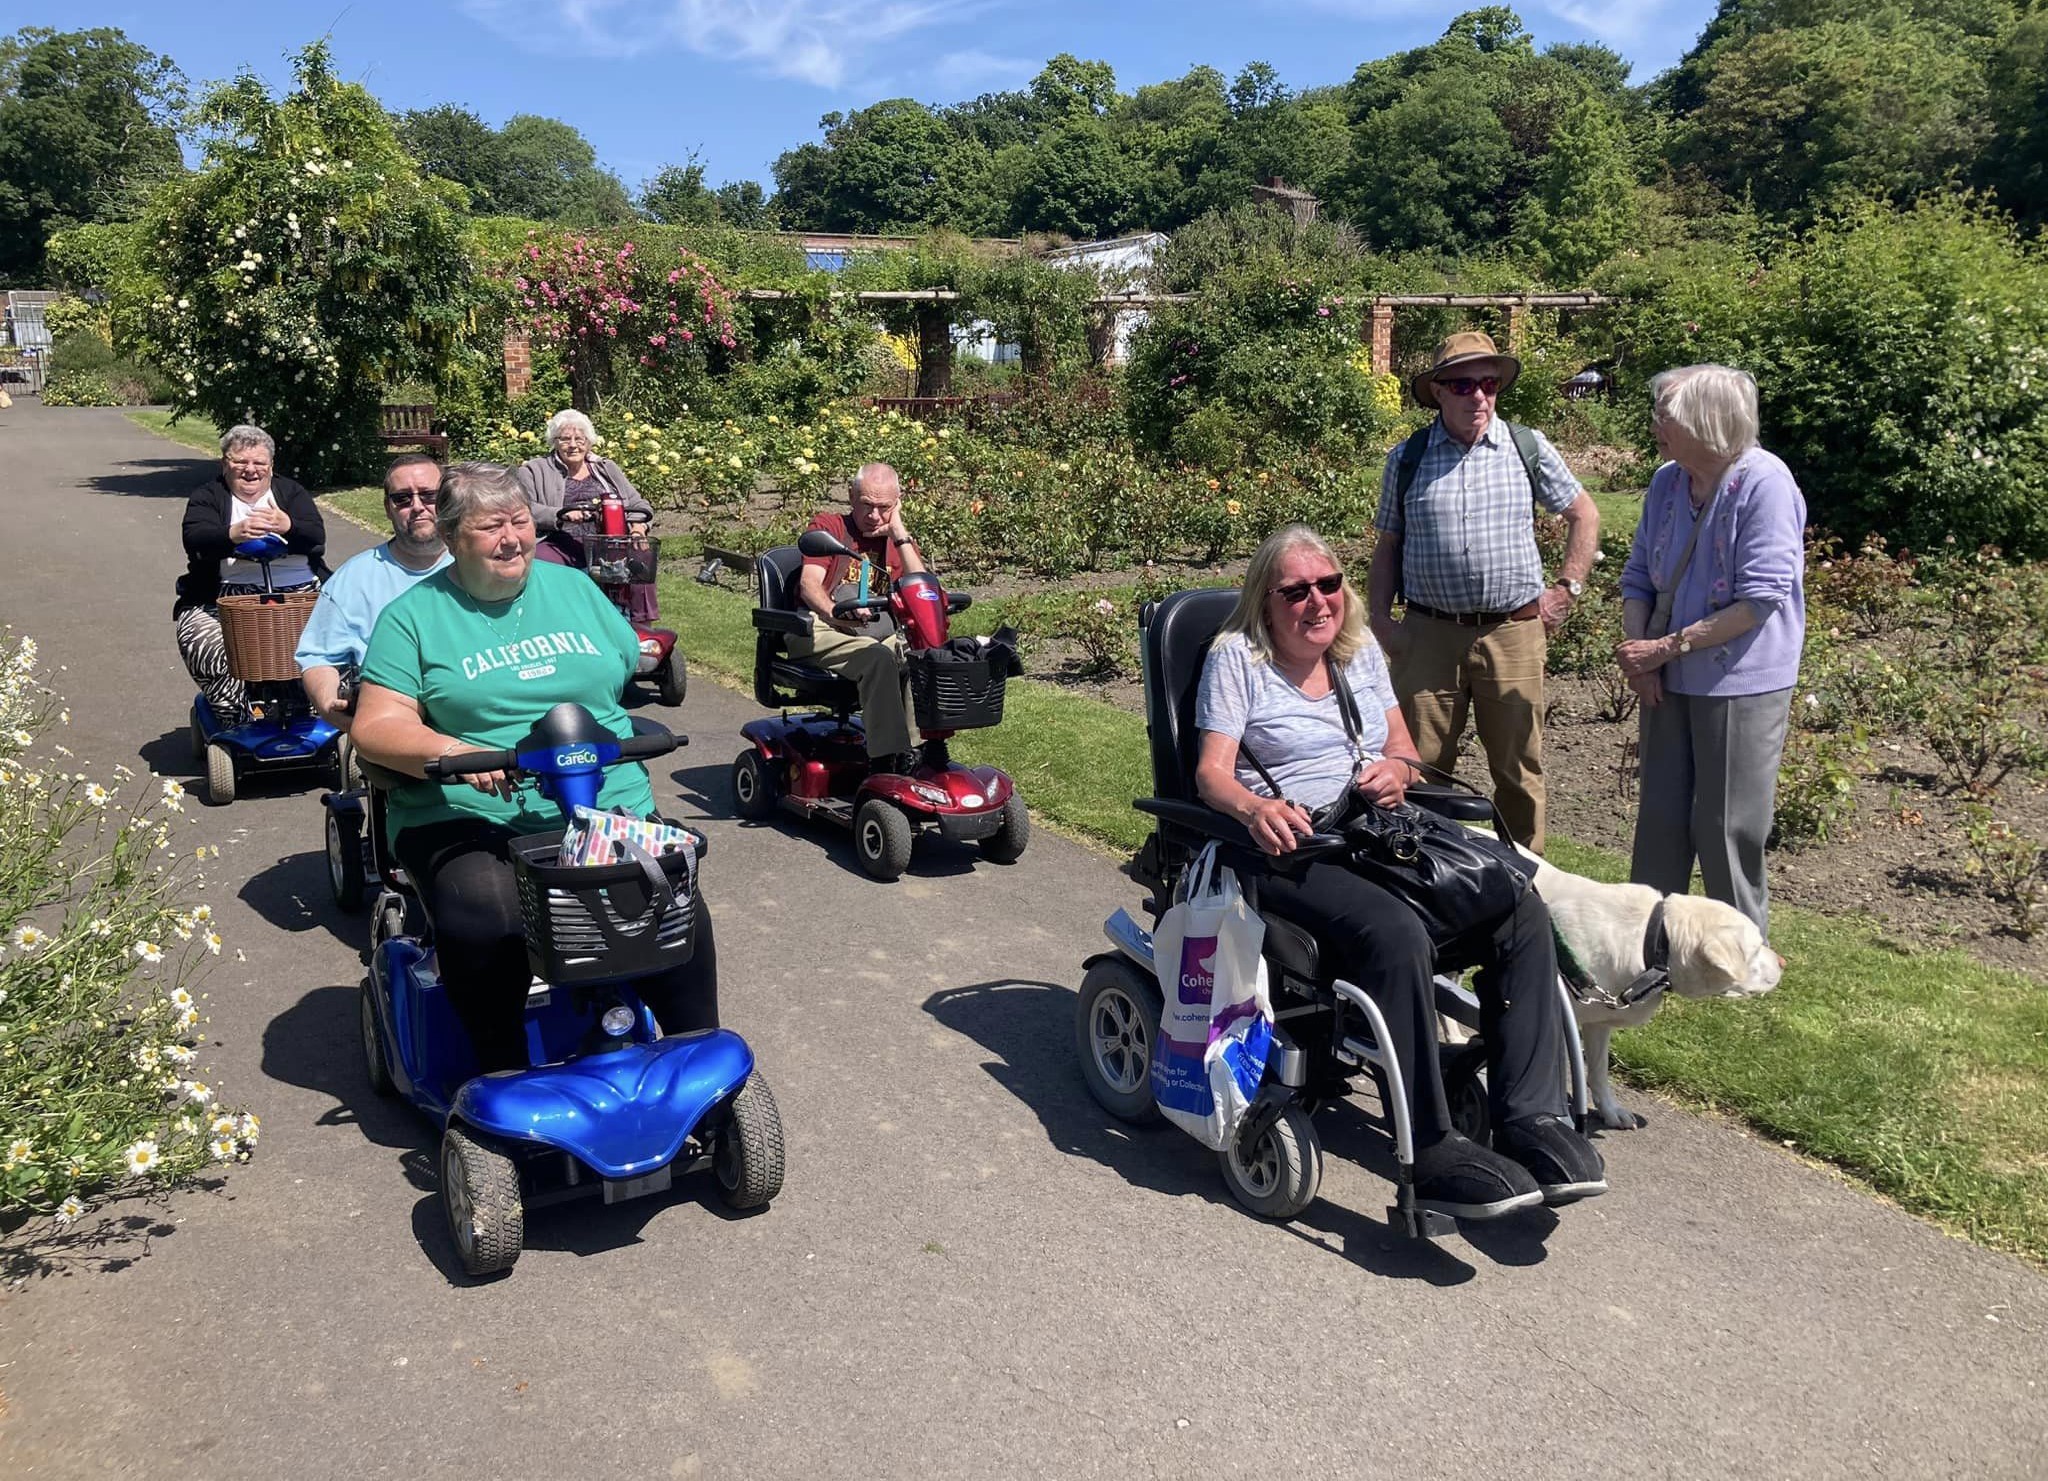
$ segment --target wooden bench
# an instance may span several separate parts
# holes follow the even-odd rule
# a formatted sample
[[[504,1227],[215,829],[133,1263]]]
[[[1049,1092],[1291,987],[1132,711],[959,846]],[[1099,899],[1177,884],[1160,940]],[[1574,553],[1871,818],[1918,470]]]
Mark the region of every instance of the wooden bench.
[[[388,451],[416,447],[444,461],[450,450],[450,437],[433,429],[433,404],[386,404],[381,407],[380,437]]]

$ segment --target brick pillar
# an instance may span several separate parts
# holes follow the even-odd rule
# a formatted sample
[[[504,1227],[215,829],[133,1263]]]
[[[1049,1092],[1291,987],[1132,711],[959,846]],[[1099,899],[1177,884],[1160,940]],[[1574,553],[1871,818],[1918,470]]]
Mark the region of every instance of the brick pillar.
[[[950,303],[934,302],[918,310],[919,368],[915,395],[921,398],[937,398],[951,395],[954,348],[951,337]]]
[[[1389,304],[1374,303],[1369,311],[1368,322],[1371,366],[1374,374],[1386,374],[1392,371],[1394,308]]]
[[[508,325],[504,331],[502,352],[505,392],[508,399],[516,401],[530,392],[532,377],[529,339],[525,330]]]
[[[1506,343],[1503,347],[1508,353],[1515,353],[1522,341],[1530,307],[1525,303],[1513,303],[1506,306]]]

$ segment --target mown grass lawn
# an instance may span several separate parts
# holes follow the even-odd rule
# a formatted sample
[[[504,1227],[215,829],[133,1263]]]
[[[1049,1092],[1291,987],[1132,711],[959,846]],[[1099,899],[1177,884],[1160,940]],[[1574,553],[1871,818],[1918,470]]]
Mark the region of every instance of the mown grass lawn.
[[[2048,1266],[2048,983],[1982,964],[1959,952],[1911,952],[1888,943],[1877,924],[1782,908],[1774,912],[1774,943],[1789,959],[1785,981],[1774,994],[1744,1003],[1669,1003],[1649,1026],[1616,1037],[1616,1058],[1631,1082],[1740,1119],[1800,1152],[1830,1162],[1910,1209],[1986,1244]],[[1151,787],[1141,718],[1040,681],[1011,684],[1002,727],[960,736],[955,755],[1001,766],[1015,776],[1036,813],[1066,830],[1123,853],[1136,849],[1149,827],[1129,803]],[[662,575],[664,617],[677,628],[694,671],[749,689],[755,640],[745,595],[690,580],[690,563],[678,559]],[[1626,862],[1610,852],[1556,840],[1551,856],[1558,865],[1595,878],[1624,879]],[[329,503],[375,528],[382,519],[377,489],[328,494]]]

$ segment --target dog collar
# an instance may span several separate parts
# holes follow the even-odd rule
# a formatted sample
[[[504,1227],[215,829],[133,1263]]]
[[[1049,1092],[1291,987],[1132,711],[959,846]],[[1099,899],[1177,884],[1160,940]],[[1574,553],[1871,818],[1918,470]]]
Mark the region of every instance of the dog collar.
[[[1669,986],[1669,939],[1664,923],[1665,900],[1660,899],[1653,909],[1646,924],[1643,946],[1644,969],[1619,993],[1619,1003],[1625,1007]]]

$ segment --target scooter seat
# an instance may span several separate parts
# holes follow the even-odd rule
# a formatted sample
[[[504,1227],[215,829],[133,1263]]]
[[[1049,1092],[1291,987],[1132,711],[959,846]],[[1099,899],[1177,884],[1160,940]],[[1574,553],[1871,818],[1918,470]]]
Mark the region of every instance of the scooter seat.
[[[813,663],[787,658],[778,658],[771,661],[769,667],[772,686],[777,691],[792,694],[799,703],[816,704],[849,711],[858,710],[860,701],[858,685]]]

